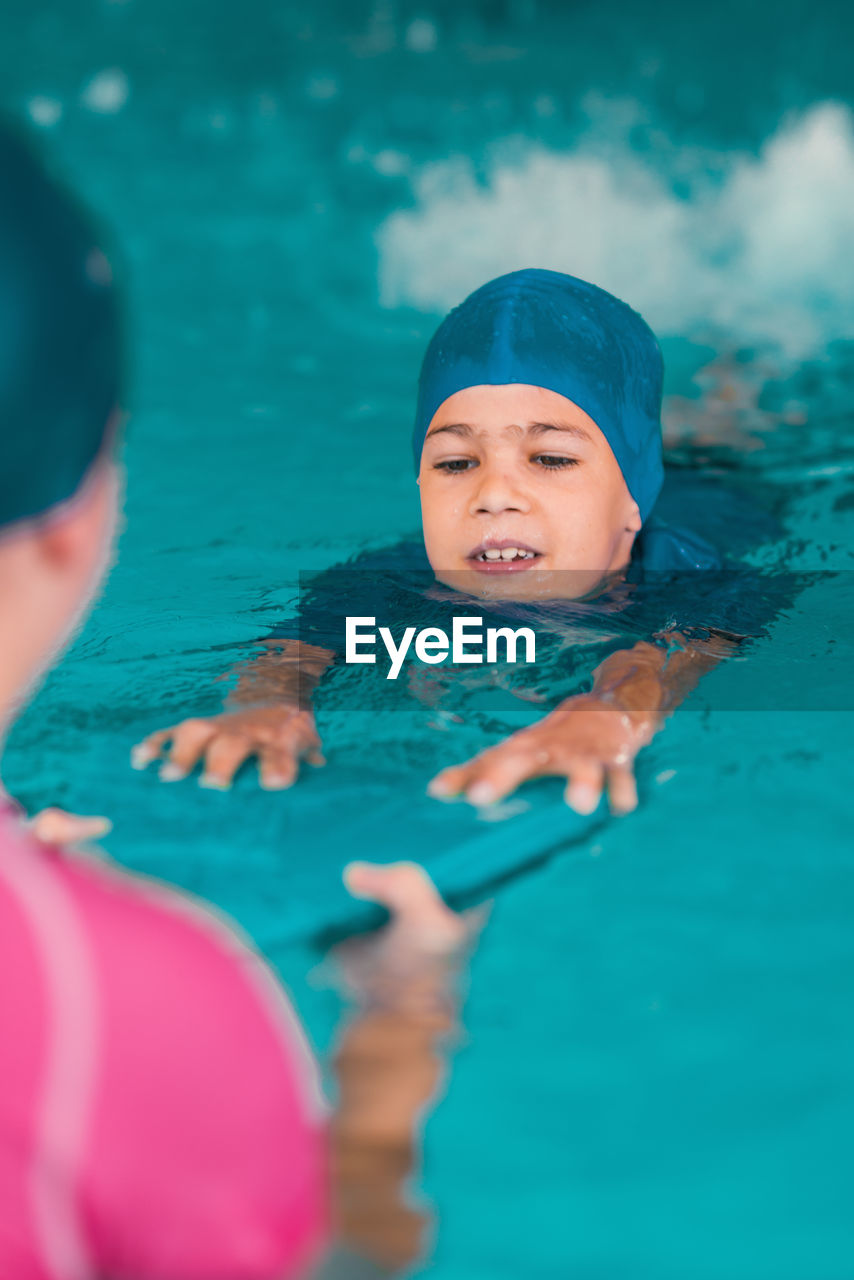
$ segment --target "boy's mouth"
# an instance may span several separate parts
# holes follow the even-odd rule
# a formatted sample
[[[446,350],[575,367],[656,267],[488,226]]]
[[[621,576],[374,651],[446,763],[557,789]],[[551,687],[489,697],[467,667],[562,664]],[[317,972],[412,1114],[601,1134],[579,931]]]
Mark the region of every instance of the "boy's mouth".
[[[467,557],[468,561],[477,572],[496,573],[518,572],[533,567],[542,557],[542,553],[523,543],[509,539],[487,541],[474,548]]]

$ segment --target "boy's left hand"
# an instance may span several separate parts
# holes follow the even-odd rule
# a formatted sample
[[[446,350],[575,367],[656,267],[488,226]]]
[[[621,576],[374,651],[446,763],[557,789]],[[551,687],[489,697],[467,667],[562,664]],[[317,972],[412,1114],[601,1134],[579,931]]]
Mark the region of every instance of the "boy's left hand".
[[[637,790],[632,766],[638,751],[650,741],[660,724],[650,713],[629,713],[592,693],[568,699],[541,721],[516,733],[465,763],[442,770],[427,787],[431,795],[443,798],[462,794],[470,803],[481,806],[503,799],[525,781],[542,776],[559,776],[568,779],[565,795],[567,804],[582,815],[592,813],[606,788],[613,813],[628,813],[637,806]]]

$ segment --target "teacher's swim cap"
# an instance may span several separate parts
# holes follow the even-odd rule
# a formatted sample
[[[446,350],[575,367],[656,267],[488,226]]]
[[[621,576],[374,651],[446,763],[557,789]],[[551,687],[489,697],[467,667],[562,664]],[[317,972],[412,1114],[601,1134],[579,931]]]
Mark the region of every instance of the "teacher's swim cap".
[[[20,138],[0,125],[0,526],[40,514],[73,495],[100,451],[121,387],[121,344],[118,305],[110,267],[89,218],[60,184],[54,181]]]
[[[649,515],[661,487],[663,475],[660,414],[664,365],[656,339],[642,318],[627,305],[604,290],[569,275],[542,269],[525,269],[496,278],[474,292],[445,318],[431,341],[422,365],[413,443],[416,471],[429,425],[439,406],[455,392],[477,385],[529,384],[553,391],[573,401],[593,419],[609,443],[643,520]]]

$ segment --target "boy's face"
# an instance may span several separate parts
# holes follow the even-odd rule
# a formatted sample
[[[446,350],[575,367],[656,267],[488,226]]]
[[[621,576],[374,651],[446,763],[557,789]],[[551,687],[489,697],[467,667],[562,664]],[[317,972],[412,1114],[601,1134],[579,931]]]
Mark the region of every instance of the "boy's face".
[[[635,535],[641,527],[640,515],[604,434],[582,409],[558,393],[525,384],[472,386],[453,395],[440,406],[430,423],[422,453],[419,479],[425,547],[438,580],[472,594],[509,599],[578,598],[590,593],[607,573],[622,569],[628,562]]]

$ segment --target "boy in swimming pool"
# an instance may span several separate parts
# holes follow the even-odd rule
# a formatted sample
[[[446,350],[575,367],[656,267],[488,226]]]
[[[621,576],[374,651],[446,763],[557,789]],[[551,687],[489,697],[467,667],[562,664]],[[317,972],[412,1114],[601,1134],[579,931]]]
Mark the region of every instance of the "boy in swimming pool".
[[[720,558],[702,536],[668,526],[652,514],[663,480],[660,416],[663,370],[657,341],[640,316],[609,293],[575,278],[549,271],[527,270],[500,277],[479,289],[445,319],[429,345],[421,372],[414,439],[426,557],[436,581],[464,594],[488,603],[605,600],[629,575],[716,569]],[[730,628],[701,617],[676,626],[669,611],[654,634],[611,652],[593,673],[593,689],[565,699],[546,717],[465,763],[440,772],[429,788],[437,796],[461,795],[478,806],[497,801],[529,778],[554,774],[567,779],[566,800],[578,812],[591,812],[606,788],[614,812],[627,812],[637,805],[633,763],[670,711],[735,642]],[[292,641],[274,645],[246,671],[232,696],[233,709],[209,720],[193,719],[151,736],[135,750],[135,763],[142,768],[172,745],[160,775],[167,781],[184,777],[202,759],[205,785],[226,786],[248,756],[259,756],[262,786],[290,786],[302,761],[323,762],[309,695],[335,654],[335,648]],[[342,612],[369,612],[350,601]]]

